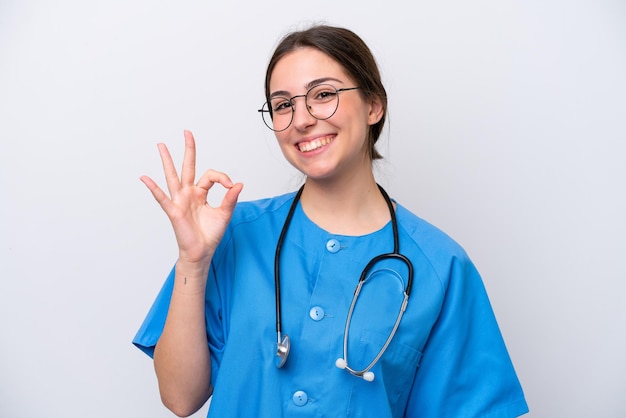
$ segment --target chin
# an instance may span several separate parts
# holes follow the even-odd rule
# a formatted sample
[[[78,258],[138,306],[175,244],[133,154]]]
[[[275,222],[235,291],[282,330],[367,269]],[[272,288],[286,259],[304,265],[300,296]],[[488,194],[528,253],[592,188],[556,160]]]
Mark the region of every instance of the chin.
[[[307,170],[305,171],[300,171],[306,176],[307,180],[319,182],[326,182],[331,181],[340,177],[336,170]]]

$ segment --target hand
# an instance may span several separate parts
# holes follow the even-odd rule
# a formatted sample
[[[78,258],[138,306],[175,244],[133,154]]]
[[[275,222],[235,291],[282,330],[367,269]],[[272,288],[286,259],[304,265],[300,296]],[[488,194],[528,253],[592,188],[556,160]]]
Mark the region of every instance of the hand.
[[[165,144],[158,144],[158,149],[162,162],[170,197],[150,178],[144,175],[140,178],[150,191],[170,220],[174,230],[179,249],[179,259],[193,263],[200,262],[208,264],[229,223],[239,195],[243,187],[241,183],[234,184],[226,174],[212,170],[208,170],[195,182],[196,151],[194,138],[190,131],[185,131],[185,150],[180,180],[170,154]],[[216,182],[228,189],[219,207],[211,207],[207,201],[208,192]]]

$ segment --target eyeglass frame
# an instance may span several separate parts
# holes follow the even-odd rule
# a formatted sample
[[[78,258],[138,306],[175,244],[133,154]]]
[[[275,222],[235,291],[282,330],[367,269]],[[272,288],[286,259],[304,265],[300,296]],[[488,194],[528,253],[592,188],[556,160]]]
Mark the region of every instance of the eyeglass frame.
[[[270,113],[270,118],[273,119],[271,105],[268,101],[264,102],[262,108],[257,111],[261,113],[262,119],[265,125],[271,130],[275,132],[281,132],[286,130],[292,125],[295,112],[295,106],[294,99],[305,97],[305,107],[311,116],[318,120],[326,120],[331,118],[336,112],[339,106],[339,93],[345,91],[356,90],[361,88],[359,86],[346,88],[337,88],[331,84],[325,83],[320,83],[309,88],[305,94],[296,95],[288,99],[288,101],[291,105],[291,117],[290,121],[284,129],[277,130],[270,127],[263,116],[263,113]],[[309,93],[314,89],[322,85],[326,85],[334,88],[337,95],[337,105],[334,111],[327,117],[323,118],[319,118],[311,113],[311,108],[306,101]],[[267,105],[268,109],[263,109],[263,107]],[[285,97],[283,96],[275,96],[278,97]]]

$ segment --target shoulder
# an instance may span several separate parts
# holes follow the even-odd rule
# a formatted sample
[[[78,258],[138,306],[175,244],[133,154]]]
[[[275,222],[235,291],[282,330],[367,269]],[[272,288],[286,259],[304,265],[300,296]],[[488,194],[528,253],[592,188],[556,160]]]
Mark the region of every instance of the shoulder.
[[[245,201],[237,203],[231,221],[231,227],[235,227],[241,224],[254,222],[265,217],[283,213],[283,211],[287,211],[295,195],[295,191],[281,195],[257,200]]]
[[[467,257],[466,253],[461,245],[445,232],[436,226],[416,215],[398,203],[396,211],[399,228],[417,245],[427,253],[435,251],[439,253],[443,252],[452,256],[458,256]]]
[[[465,249],[449,235],[441,229],[416,215],[398,203],[396,211],[398,222],[399,231],[403,241],[401,251],[409,251],[430,265],[444,287],[447,287],[448,282],[456,273],[463,276],[476,274],[475,267]]]
[[[255,200],[238,202],[233,213],[231,220],[217,248],[212,261],[216,266],[220,266],[228,257],[232,257],[236,248],[259,246],[261,242],[275,239],[280,231],[296,192],[293,192],[274,197]]]
[[[281,195],[262,199],[238,202],[235,209],[222,241],[227,243],[235,237],[244,237],[248,240],[253,237],[269,239],[271,235],[279,233],[295,196],[295,191]]]

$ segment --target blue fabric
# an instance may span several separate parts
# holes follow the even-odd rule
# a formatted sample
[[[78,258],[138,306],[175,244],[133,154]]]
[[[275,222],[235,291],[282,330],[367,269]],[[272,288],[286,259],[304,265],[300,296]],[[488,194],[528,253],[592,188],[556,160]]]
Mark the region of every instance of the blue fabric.
[[[312,223],[298,205],[284,244],[281,259],[281,281],[283,332],[291,337],[291,352],[285,366],[278,370],[274,364],[276,337],[273,263],[276,243],[294,194],[289,194],[270,199],[239,203],[223,239],[213,258],[206,291],[206,322],[212,361],[212,381],[214,392],[208,417],[408,417],[515,417],[528,411],[524,396],[501,335],[480,276],[462,248],[441,231],[397,205],[401,252],[411,260],[416,271],[408,306],[396,335],[381,359],[373,368],[375,381],[367,382],[335,367],[335,360],[343,355],[343,337],[346,318],[356,285],[364,267],[373,256],[393,251],[391,223],[371,234],[357,237],[330,234]],[[348,363],[352,368],[362,369],[376,356],[392,328],[401,305],[407,269],[395,260],[375,265],[357,302],[349,332]],[[165,321],[174,278],[173,270],[133,342],[151,356]],[[330,239],[338,240],[341,250],[333,253],[325,247]],[[312,308],[323,311],[322,319],[309,314]]]

